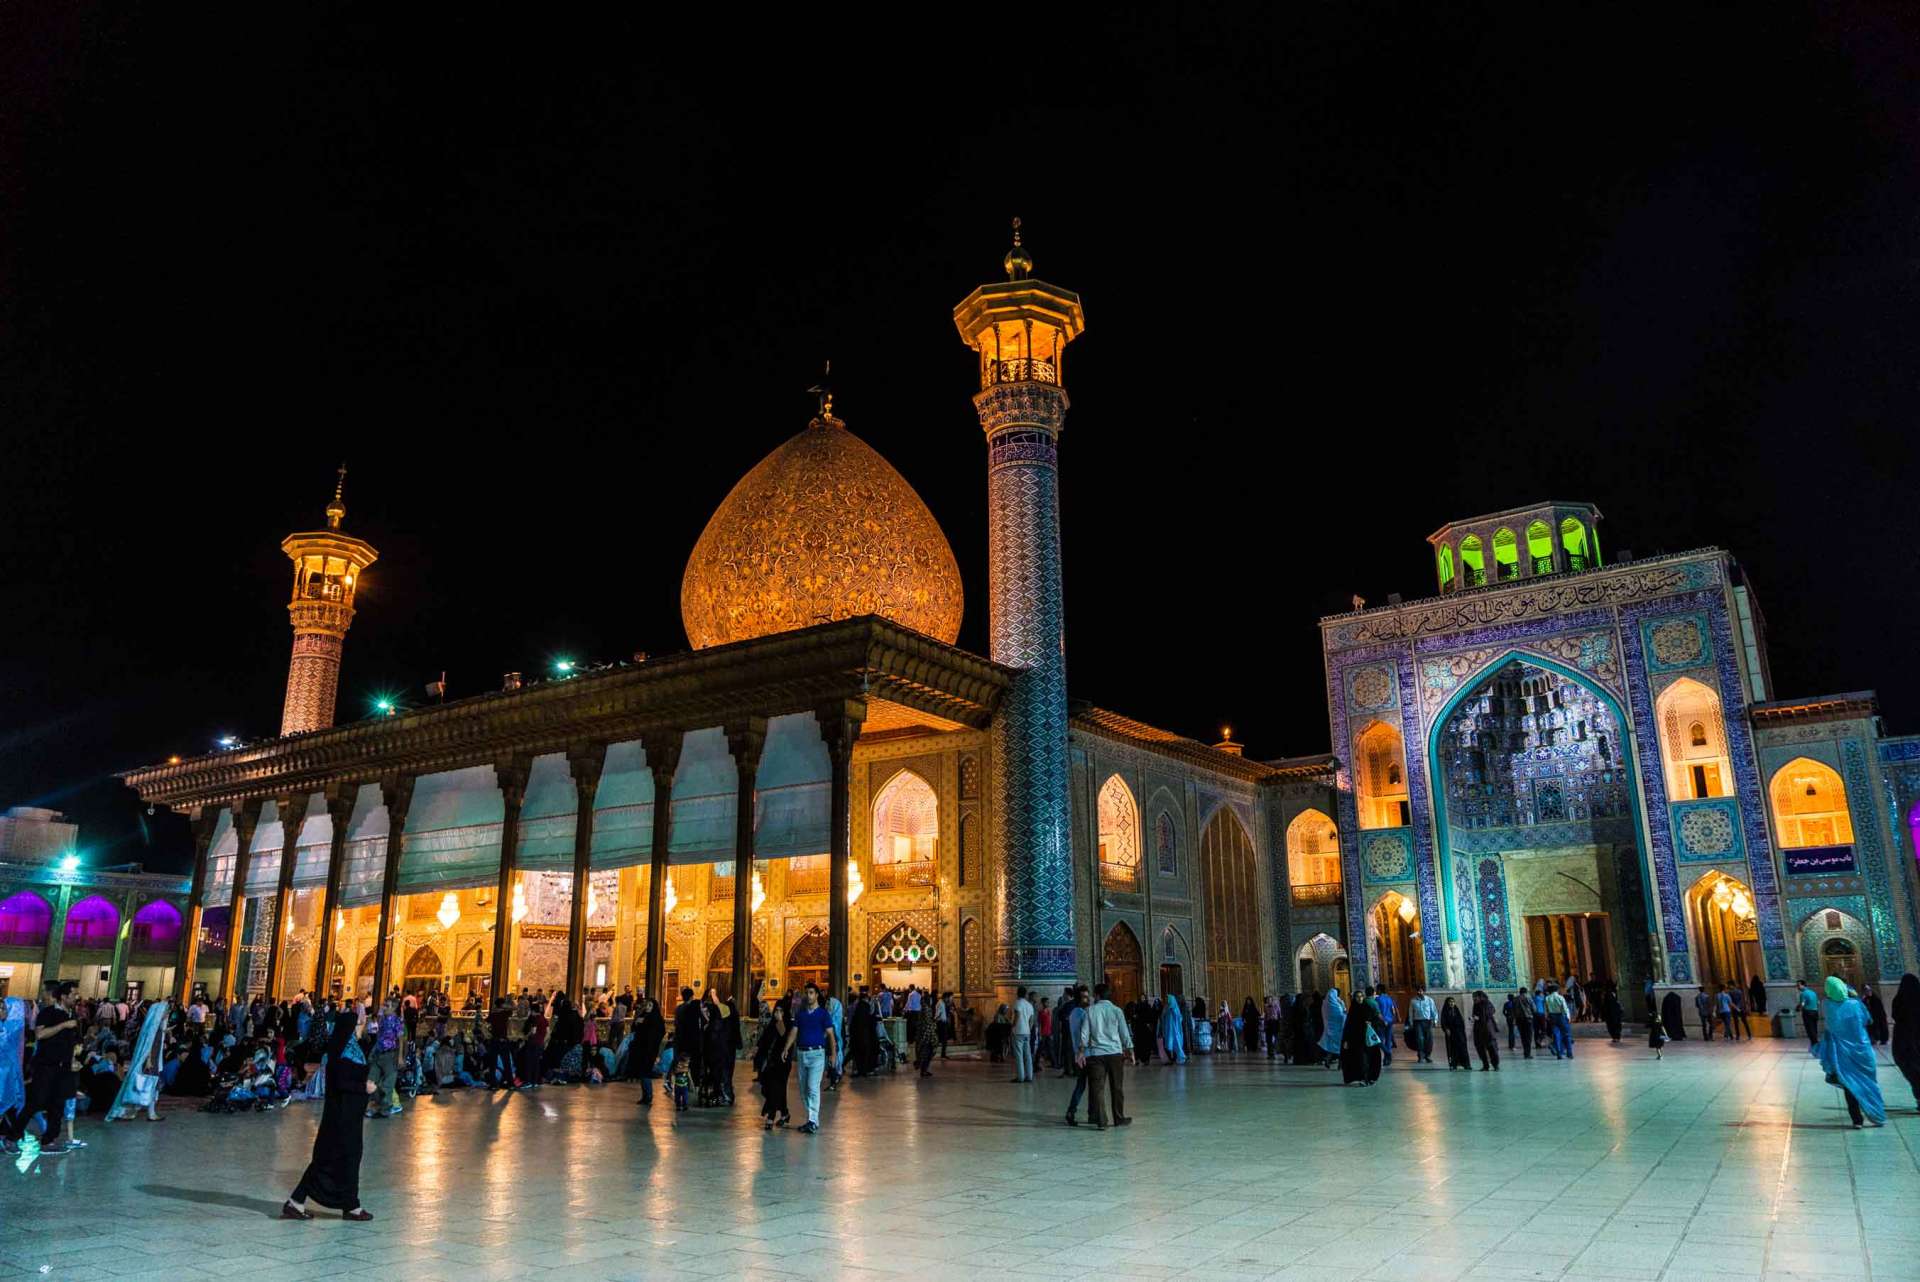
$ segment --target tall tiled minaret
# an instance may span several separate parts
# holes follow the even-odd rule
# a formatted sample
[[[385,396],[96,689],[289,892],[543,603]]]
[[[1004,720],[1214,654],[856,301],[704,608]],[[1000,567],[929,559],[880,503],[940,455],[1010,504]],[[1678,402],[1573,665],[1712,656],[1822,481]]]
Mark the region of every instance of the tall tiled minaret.
[[[1074,931],[1061,552],[1058,499],[1057,441],[1069,403],[1063,384],[1063,348],[1085,328],[1078,295],[1034,279],[1016,218],[1013,247],[1003,259],[1007,280],[979,286],[954,311],[961,338],[978,353],[981,389],[974,401],[988,444],[990,648],[993,660],[1019,670],[993,724],[990,779],[996,868],[995,981],[1001,986],[1065,983],[1078,973]]]
[[[327,530],[290,534],[281,545],[296,569],[289,610],[295,635],[280,733],[284,735],[326,728],[333,723],[344,638],[354,616],[353,603],[361,572],[377,559],[375,548],[340,531],[345,512],[342,495],[346,468],[339,468],[335,494],[326,509]]]

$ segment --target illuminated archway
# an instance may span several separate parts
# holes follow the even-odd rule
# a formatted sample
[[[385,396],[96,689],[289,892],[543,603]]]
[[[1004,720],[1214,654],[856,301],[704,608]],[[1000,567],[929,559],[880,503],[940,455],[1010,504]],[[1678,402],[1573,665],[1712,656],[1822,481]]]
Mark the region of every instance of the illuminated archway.
[[[1436,550],[1436,560],[1440,590],[1444,592],[1450,591],[1456,586],[1454,580],[1454,554],[1452,546],[1447,543],[1441,543]]]
[[[815,925],[807,928],[792,945],[787,956],[786,992],[798,992],[811,982],[820,989],[825,999],[829,969],[829,938],[826,931]]]
[[[1263,995],[1259,925],[1259,891],[1253,842],[1231,807],[1222,805],[1203,830],[1200,861],[1205,904],[1207,993],[1238,1007],[1244,997]]]
[[[1671,801],[1733,796],[1733,778],[1720,699],[1714,691],[1699,681],[1682,677],[1660,694],[1655,710],[1668,795]]]
[[[110,900],[98,895],[89,895],[72,904],[68,912],[63,946],[68,949],[104,951],[114,949],[120,918],[119,910]]]
[[[1591,544],[1587,527],[1577,518],[1569,516],[1563,519],[1561,526],[1561,544],[1566,556],[1568,569],[1576,571],[1586,569],[1599,563]]]
[[[1323,932],[1314,935],[1296,950],[1295,961],[1297,968],[1297,992],[1304,994],[1310,991],[1321,995],[1335,987],[1344,993],[1350,989],[1350,971],[1345,948],[1331,936]]]
[[[0,948],[16,948],[44,950],[50,938],[52,919],[52,907],[46,899],[31,891],[22,891],[0,902]]]
[[[885,890],[934,885],[936,847],[939,833],[937,796],[924,778],[910,770],[902,770],[886,783],[874,803],[873,842],[874,890]]]
[[[1819,986],[1827,975],[1837,975],[1856,989],[1862,982],[1875,982],[1879,969],[1871,931],[1861,919],[1847,910],[1829,905],[1810,911],[1799,924],[1798,932],[1802,972],[1810,984]]]
[[[1425,967],[1420,935],[1420,923],[1417,905],[1398,892],[1389,891],[1378,899],[1368,914],[1368,940],[1373,982],[1404,999],[1414,990],[1425,987]]]
[[[1354,778],[1360,828],[1369,829],[1407,826],[1410,822],[1403,741],[1399,730],[1386,721],[1376,720],[1362,729],[1356,740],[1356,766]]]
[[[911,922],[902,921],[888,932],[874,948],[871,957],[871,974],[876,984],[903,989],[912,984],[925,991],[937,991],[939,957],[936,944]]]
[[[1109,987],[1108,999],[1118,1005],[1124,1006],[1141,996],[1143,956],[1138,938],[1126,923],[1118,922],[1110,929],[1105,938],[1102,951],[1104,978]]]
[[[1138,889],[1140,849],[1138,811],[1132,792],[1118,774],[1110,775],[1098,794],[1098,867],[1102,885],[1116,890],[1131,891]]]
[[[1337,829],[1331,819],[1321,811],[1311,808],[1301,812],[1289,823],[1286,834],[1289,881],[1293,902],[1302,906],[1338,902],[1342,877]]]
[[[132,951],[146,953],[172,953],[177,948],[183,925],[182,915],[173,905],[163,900],[155,900],[141,907],[133,917],[129,943]]]
[[[1551,529],[1545,521],[1536,520],[1527,527],[1526,535],[1527,553],[1532,575],[1542,575],[1552,573],[1554,569],[1553,557],[1554,543]]]
[[[1757,911],[1750,887],[1741,879],[1713,869],[1697,879],[1685,894],[1687,925],[1694,944],[1696,982],[1713,992],[1718,986],[1745,987],[1753,976],[1766,974],[1758,937]]]
[[[1482,542],[1477,535],[1468,535],[1460,544],[1460,586],[1470,588],[1484,585],[1486,581],[1485,559]]]
[[[1788,849],[1849,845],[1854,841],[1849,802],[1842,778],[1830,766],[1803,756],[1789,762],[1774,773],[1769,789],[1776,829],[1781,848]]]
[[[733,957],[734,935],[730,932],[714,948],[709,955],[706,991],[718,993],[722,999],[731,1002],[735,996],[733,984]],[[763,980],[766,974],[765,958],[758,944],[750,942],[752,979]]]
[[[1518,541],[1513,530],[1504,527],[1496,530],[1493,539],[1496,581],[1506,581],[1519,577],[1519,556]]]

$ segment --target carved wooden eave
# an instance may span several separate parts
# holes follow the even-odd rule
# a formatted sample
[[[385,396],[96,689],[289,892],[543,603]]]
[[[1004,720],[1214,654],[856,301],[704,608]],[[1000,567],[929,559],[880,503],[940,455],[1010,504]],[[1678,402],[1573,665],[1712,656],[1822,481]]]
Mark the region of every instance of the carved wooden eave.
[[[191,759],[128,771],[118,776],[149,803],[184,809],[231,804],[243,798],[321,791],[328,783],[368,782],[391,776],[417,776],[557,751],[586,742],[625,742],[652,732],[699,729],[747,716],[767,717],[882,699],[966,727],[986,728],[1010,678],[1011,670],[875,616],[865,616],[556,680],[259,743]]]

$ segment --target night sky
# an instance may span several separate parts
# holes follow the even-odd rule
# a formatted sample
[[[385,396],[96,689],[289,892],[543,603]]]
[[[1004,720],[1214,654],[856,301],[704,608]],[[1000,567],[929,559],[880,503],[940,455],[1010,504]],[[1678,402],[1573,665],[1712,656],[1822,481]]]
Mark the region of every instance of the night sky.
[[[90,860],[180,867],[184,825],[147,820],[111,772],[277,730],[289,647],[287,532],[319,526],[338,462],[349,464],[347,528],[380,549],[348,638],[339,719],[362,716],[377,691],[414,701],[443,668],[455,697],[497,688],[501,672],[683,649],[679,577],[706,518],[747,468],[806,423],[823,360],[832,358],[837,412],[919,489],[954,544],[969,595],[961,645],[985,652],[985,448],[970,402],[976,367],[949,319],[954,303],[999,272],[1010,216],[1022,216],[1038,275],[1082,294],[1089,328],[1070,353],[1062,466],[1071,694],[1209,740],[1224,721],[1263,757],[1327,750],[1317,618],[1434,585],[1425,536],[1447,520],[1549,497],[1596,502],[1608,554],[1726,546],[1746,565],[1766,615],[1780,694],[1877,688],[1894,731],[1920,731],[1920,677],[1913,668],[1916,266],[1920,261],[1920,46],[1911,4],[1530,12],[1429,5],[878,10],[843,27],[813,11],[777,29],[754,7],[704,8],[705,28],[670,29],[651,5],[617,28],[534,7],[490,27],[464,9],[34,5],[0,9],[0,804],[50,804],[80,817]]]

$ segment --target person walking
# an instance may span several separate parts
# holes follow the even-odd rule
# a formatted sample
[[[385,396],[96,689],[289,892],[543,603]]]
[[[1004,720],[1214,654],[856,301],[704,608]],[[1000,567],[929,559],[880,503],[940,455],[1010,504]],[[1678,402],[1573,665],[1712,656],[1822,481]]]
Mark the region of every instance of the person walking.
[[[165,1060],[166,1029],[171,999],[150,1004],[127,1067],[127,1072],[116,1098],[105,1114],[108,1121],[130,1119],[144,1109],[149,1122],[164,1121],[157,1109]]]
[[[917,1024],[916,1063],[921,1077],[933,1077],[930,1067],[938,1044],[937,1021],[931,1012],[923,1012]]]
[[[1384,1065],[1390,1066],[1393,1058],[1394,1039],[1392,1029],[1400,1016],[1394,998],[1382,984],[1374,989],[1373,1004],[1380,1020],[1382,1041],[1381,1056]]]
[[[1797,990],[1797,1003],[1806,1031],[1810,1047],[1817,1047],[1819,1040],[1820,1006],[1817,994],[1802,980],[1796,980]]]
[[[1884,1103],[1877,1081],[1878,1059],[1869,1036],[1869,1018],[1865,1007],[1838,976],[1828,976],[1825,984],[1824,1029],[1820,1042],[1812,1053],[1821,1061],[1828,1082],[1842,1090],[1854,1128],[1885,1126],[1886,1117]]]
[[[359,1178],[363,1149],[363,1121],[372,1114],[363,1107],[362,1098],[373,1095],[377,1088],[368,1075],[368,1060],[360,1035],[364,1009],[355,1001],[335,1014],[325,1047],[325,1100],[308,1167],[280,1210],[280,1218],[305,1221],[315,1218],[306,1205],[309,1200],[342,1212],[343,1220],[363,1223],[374,1218],[359,1202]]]
[[[1516,1037],[1524,1058],[1530,1060],[1537,1039],[1531,999],[1525,990],[1518,990],[1508,998],[1506,1005],[1509,1039],[1509,1049],[1513,1050]]]
[[[1723,1030],[1727,1043],[1736,1043],[1739,1039],[1735,1029],[1734,1012],[1732,997],[1725,984],[1721,984],[1714,996],[1714,1012]]]
[[[761,1111],[766,1131],[787,1126],[790,1120],[788,1086],[792,1065],[791,1034],[793,1030],[784,1003],[775,1003],[766,1019],[767,1030],[760,1041],[764,1049],[756,1068],[763,1095]]]
[[[1010,1009],[1010,1022],[1009,1037],[1013,1054],[1015,1077],[1009,1080],[1015,1083],[1033,1082],[1033,1035],[1035,1024],[1035,1010],[1028,998],[1025,985],[1017,988],[1016,1000]]]
[[[1094,987],[1094,999],[1081,1026],[1077,1046],[1078,1058],[1087,1065],[1089,1090],[1088,1109],[1097,1129],[1104,1131],[1109,1125],[1124,1126],[1134,1120],[1124,1111],[1123,1065],[1132,1059],[1133,1041],[1123,1013],[1107,998],[1108,986],[1103,981]]]
[[[49,991],[50,1002],[39,1010],[35,1020],[36,1037],[31,1063],[31,1076],[22,1113],[22,1122],[29,1122],[35,1113],[44,1113],[45,1127],[39,1151],[44,1155],[61,1155],[75,1146],[61,1139],[61,1129],[67,1120],[67,1107],[76,1092],[76,1077],[72,1065],[81,1025],[73,1007],[75,980],[55,981]]]
[[[1571,1031],[1570,1012],[1566,998],[1559,991],[1556,985],[1549,985],[1545,998],[1545,1006],[1555,1059],[1572,1059],[1574,1054]]]
[[[1662,1050],[1668,1040],[1662,1015],[1657,1005],[1649,1001],[1648,1005],[1649,1047],[1655,1051],[1656,1059],[1663,1059]]]
[[[1768,1006],[1768,995],[1765,981],[1756,973],[1751,979],[1747,992],[1750,1008],[1755,1014],[1766,1015]]]
[[[838,1060],[839,1052],[831,1014],[819,1004],[819,989],[810,982],[804,991],[802,1008],[796,1015],[785,1046],[786,1053],[799,1066],[802,1092],[808,1120],[797,1129],[810,1135],[819,1131],[821,1081],[829,1066]]]
[[[1703,984],[1697,988],[1694,1004],[1701,1025],[1703,1040],[1710,1043],[1713,1039],[1715,1023],[1715,1003]]]
[[[1321,1052],[1323,1067],[1330,1068],[1337,1064],[1345,1029],[1347,1013],[1337,988],[1329,988],[1323,1003],[1323,1033],[1317,1046]]]
[[[1471,1014],[1473,1043],[1480,1060],[1481,1071],[1499,1071],[1500,1059],[1497,1045],[1498,1027],[1496,1012],[1491,1000],[1484,991],[1475,990],[1472,996]]]
[[[367,1116],[374,1118],[397,1115],[402,1111],[398,1096],[399,1061],[403,1031],[403,1022],[396,1002],[390,999],[382,1006],[369,1075],[373,1085],[367,1108]]]
[[[1887,1008],[1879,994],[1871,984],[1862,984],[1860,992],[1860,999],[1869,1017],[1869,1029],[1872,1042],[1877,1045],[1885,1045],[1889,1040],[1890,1032]]]
[[[1609,986],[1601,997],[1601,1013],[1608,1031],[1611,1042],[1616,1045],[1620,1043],[1622,1037],[1624,1020],[1624,1011],[1616,986]]]
[[[1685,1040],[1684,1014],[1682,1002],[1677,991],[1670,989],[1660,1003],[1660,1013],[1663,1026],[1668,1038],[1673,1041]]]
[[[1432,1046],[1432,1030],[1438,1015],[1434,1002],[1424,989],[1419,988],[1410,1004],[1409,1016],[1417,1062],[1431,1064]]]
[[[1078,1127],[1077,1110],[1087,1090],[1088,1072],[1085,1059],[1078,1051],[1088,1006],[1088,991],[1083,985],[1064,992],[1061,1000],[1065,1007],[1065,1011],[1057,1011],[1057,1021],[1066,1030],[1070,1052],[1067,1062],[1075,1070],[1076,1080],[1065,1115],[1065,1124]]]
[[[1920,1108],[1920,977],[1910,971],[1902,976],[1892,1002],[1891,1052],[1895,1062],[1915,1096],[1916,1108]]]
[[[1180,1001],[1176,995],[1163,1003],[1158,1019],[1158,1038],[1162,1055],[1169,1066],[1186,1063],[1185,1026],[1186,1022]]]
[[[1447,997],[1440,1013],[1440,1021],[1448,1056],[1449,1070],[1460,1069],[1471,1070],[1472,1064],[1469,1057],[1468,1040],[1464,1017],[1453,997]]]

